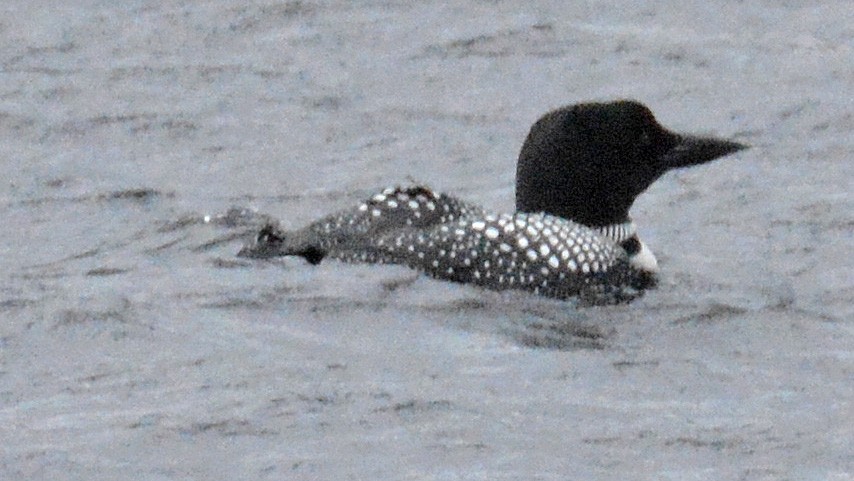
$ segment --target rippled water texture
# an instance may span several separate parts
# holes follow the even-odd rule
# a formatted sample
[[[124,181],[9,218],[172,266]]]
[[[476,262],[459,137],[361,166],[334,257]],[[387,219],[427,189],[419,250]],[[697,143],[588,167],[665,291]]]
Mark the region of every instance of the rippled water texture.
[[[564,480],[569,479],[850,480],[852,465],[853,186],[852,17],[849,2],[666,3],[548,2],[388,3],[354,2],[3,2],[0,17],[0,219],[0,479],[306,479]],[[661,287],[629,306],[586,308],[520,293],[498,293],[433,281],[401,267],[347,266],[328,261],[315,268],[296,258],[258,263],[234,257],[248,234],[271,216],[291,228],[354,203],[387,185],[412,179],[499,211],[512,208],[515,157],[530,124],[543,112],[563,104],[621,97],[641,99],[672,129],[717,135],[752,144],[751,149],[706,166],[667,174],[637,201],[632,214],[663,267]]]

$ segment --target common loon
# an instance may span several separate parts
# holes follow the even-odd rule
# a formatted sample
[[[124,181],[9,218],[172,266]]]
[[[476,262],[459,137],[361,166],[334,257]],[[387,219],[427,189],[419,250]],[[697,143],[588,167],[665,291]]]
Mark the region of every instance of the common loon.
[[[669,169],[701,164],[745,148],[743,144],[726,140],[673,133],[660,125],[646,106],[635,101],[623,100],[605,103],[586,103],[567,106],[545,114],[532,126],[518,157],[516,181],[516,212],[500,215],[421,185],[385,189],[355,207],[327,216],[297,231],[286,232],[274,223],[263,226],[252,244],[245,246],[237,255],[254,258],[299,255],[314,265],[328,257],[350,262],[403,264],[437,278],[495,289],[521,289],[556,298],[578,297],[594,305],[631,300],[656,283],[658,267],[655,257],[639,239],[628,212],[636,197]]]

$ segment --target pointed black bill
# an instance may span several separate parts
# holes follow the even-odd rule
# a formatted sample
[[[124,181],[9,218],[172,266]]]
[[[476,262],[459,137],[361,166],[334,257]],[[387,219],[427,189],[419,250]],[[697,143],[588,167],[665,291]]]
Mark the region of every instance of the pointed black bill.
[[[664,166],[668,169],[702,164],[747,148],[749,146],[737,142],[709,137],[702,137],[690,135],[679,135],[677,144],[663,155],[661,159]]]

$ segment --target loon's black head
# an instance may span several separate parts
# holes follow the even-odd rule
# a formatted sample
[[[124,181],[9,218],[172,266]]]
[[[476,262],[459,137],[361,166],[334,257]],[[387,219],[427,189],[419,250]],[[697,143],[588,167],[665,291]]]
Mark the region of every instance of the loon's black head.
[[[676,134],[661,126],[647,107],[635,101],[625,100],[607,103],[588,103],[569,106],[547,113],[533,125],[524,143],[517,163],[516,207],[519,212],[544,212],[572,220],[591,227],[608,226],[628,221],[628,212],[636,197],[664,173],[674,168],[701,164],[746,148],[743,144],[719,139]]]

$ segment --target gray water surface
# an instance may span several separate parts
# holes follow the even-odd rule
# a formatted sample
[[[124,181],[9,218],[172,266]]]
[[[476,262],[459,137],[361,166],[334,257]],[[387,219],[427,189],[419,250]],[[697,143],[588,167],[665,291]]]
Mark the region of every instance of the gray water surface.
[[[854,117],[854,20],[849,2],[671,2],[459,2],[109,2],[5,2],[0,7],[0,156],[6,175],[0,195],[0,447],[0,479],[575,480],[851,480],[853,470],[854,230]],[[269,215],[294,229],[389,185],[413,179],[500,211],[512,209],[514,160],[530,124],[543,112],[571,102],[633,97],[649,105],[663,124],[676,130],[719,135],[751,144],[753,148],[712,164],[666,175],[637,201],[632,214],[663,267],[661,287],[630,305],[586,308],[521,293],[498,293],[430,280],[402,267],[348,266],[329,261],[315,268],[296,258],[257,263],[234,257],[247,235]]]

